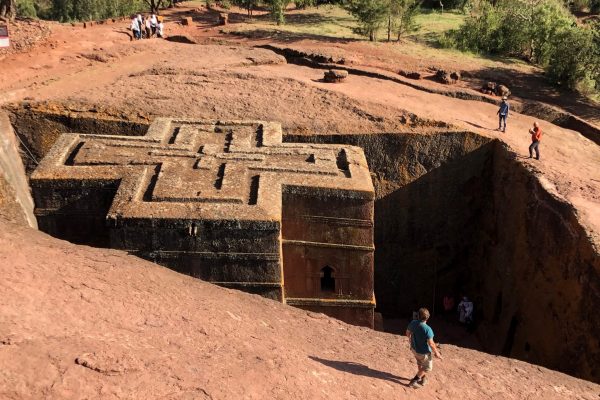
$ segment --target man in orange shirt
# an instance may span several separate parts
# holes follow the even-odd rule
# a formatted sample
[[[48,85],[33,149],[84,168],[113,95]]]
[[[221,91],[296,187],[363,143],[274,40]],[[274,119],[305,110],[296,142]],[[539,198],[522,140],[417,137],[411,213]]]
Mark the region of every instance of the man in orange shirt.
[[[536,160],[539,160],[540,156],[539,150],[539,146],[542,135],[542,131],[540,127],[539,128],[539,123],[536,121],[533,128],[528,131],[531,135],[532,143],[529,147],[529,154],[530,154],[529,158],[533,158],[533,152],[535,149],[536,156]]]

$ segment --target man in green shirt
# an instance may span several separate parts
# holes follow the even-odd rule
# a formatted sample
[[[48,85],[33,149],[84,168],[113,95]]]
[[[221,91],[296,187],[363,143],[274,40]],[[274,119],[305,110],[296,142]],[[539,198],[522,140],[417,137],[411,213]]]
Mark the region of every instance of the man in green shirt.
[[[406,331],[406,335],[409,339],[411,348],[417,362],[418,370],[417,374],[410,382],[410,386],[414,387],[418,385],[423,386],[426,384],[426,374],[431,371],[433,366],[432,353],[441,360],[442,357],[433,339],[434,335],[433,330],[427,324],[430,314],[426,308],[421,308],[418,312],[418,320],[414,320],[409,323]]]

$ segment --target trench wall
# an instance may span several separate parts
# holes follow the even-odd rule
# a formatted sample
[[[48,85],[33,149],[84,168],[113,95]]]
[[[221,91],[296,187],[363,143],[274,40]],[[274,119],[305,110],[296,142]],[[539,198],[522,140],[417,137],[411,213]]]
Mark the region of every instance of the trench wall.
[[[501,143],[469,132],[442,132],[426,134],[286,135],[284,141],[358,145],[364,149],[372,174],[376,192],[375,215],[375,290],[379,312],[387,316],[409,316],[412,310],[423,305],[439,311],[444,294],[468,295],[475,300],[478,324],[476,331],[487,351],[523,359],[600,383],[600,344],[595,336],[600,330],[600,315],[596,311],[600,305],[600,259],[598,251],[577,219],[575,210],[549,189]],[[20,136],[41,158],[60,133],[73,130],[94,133],[144,134],[146,124],[115,125],[108,121],[100,123],[54,116],[36,122],[33,114],[15,121]]]
[[[600,382],[600,315],[597,311],[600,306],[600,259],[599,250],[577,219],[577,214],[571,205],[559,196],[538,177],[517,160],[509,149],[498,143],[493,154],[493,183],[491,200],[487,205],[480,227],[477,257],[471,264],[470,289],[480,291],[482,321],[477,331],[489,351],[535,363],[597,382]]]
[[[0,110],[0,216],[20,224],[37,228],[37,223],[33,213],[33,203],[20,154],[18,142],[11,125],[8,115]]]
[[[321,135],[309,137],[289,136],[285,140],[331,143],[348,143],[364,147],[376,187],[375,220],[375,289],[378,310],[386,316],[406,317],[420,305],[441,311],[443,295],[468,295],[475,301],[477,322],[476,331],[487,351],[539,364],[596,382],[600,381],[600,343],[596,335],[600,327],[600,258],[597,248],[577,219],[576,210],[542,183],[543,179],[528,170],[504,144],[468,133],[455,132],[426,135]]]
[[[32,157],[27,157],[23,159],[27,173],[31,174],[37,165],[32,159],[41,160],[62,133],[78,133],[112,135],[140,136],[145,134],[149,125],[148,121],[138,116],[120,115],[114,115],[108,112],[92,108],[93,112],[87,109],[70,110],[67,106],[63,108],[56,105],[49,105],[43,104],[31,105],[27,104],[9,107],[7,111],[16,134],[31,153]]]
[[[376,192],[375,213],[375,288],[378,310],[388,317],[409,317],[413,311],[424,305],[434,311],[445,293],[459,294],[469,274],[468,263],[478,259],[476,254],[479,226],[491,194],[492,156],[495,141],[467,132],[441,132],[428,135],[416,134],[343,135],[287,136],[286,141],[308,141],[328,143],[348,143],[360,146],[364,149],[372,175]]]

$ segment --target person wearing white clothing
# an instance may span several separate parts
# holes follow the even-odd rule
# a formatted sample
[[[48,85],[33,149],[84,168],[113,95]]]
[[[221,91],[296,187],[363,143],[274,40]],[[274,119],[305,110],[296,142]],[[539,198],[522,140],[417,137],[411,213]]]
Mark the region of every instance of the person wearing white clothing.
[[[157,29],[157,36],[160,38],[164,38],[164,25],[162,21],[161,20],[158,24]]]
[[[458,306],[459,318],[459,322],[463,324],[470,324],[473,319],[473,314],[474,306],[472,302],[465,296]]]
[[[146,19],[145,22],[145,30],[146,38],[150,38],[152,35],[151,24],[150,19]]]
[[[141,38],[141,27],[139,21],[137,17],[134,17],[131,22],[130,28],[132,31],[134,39],[136,39],[136,40]]]
[[[156,34],[157,27],[158,23],[156,14],[152,13],[150,18],[150,22],[152,33],[152,35]]]

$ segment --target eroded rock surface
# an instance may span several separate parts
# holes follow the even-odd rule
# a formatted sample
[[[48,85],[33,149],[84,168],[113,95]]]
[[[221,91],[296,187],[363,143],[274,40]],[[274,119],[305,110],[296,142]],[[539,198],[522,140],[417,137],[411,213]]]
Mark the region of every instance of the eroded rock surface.
[[[19,145],[18,140],[14,133],[7,114],[0,110],[0,216],[8,219],[28,226],[37,227],[36,219],[33,214],[33,202],[25,175],[24,167],[19,152]],[[33,162],[35,160],[32,154],[24,154],[24,157],[29,157]]]
[[[0,298],[0,399],[74,398],[126,399],[132,398],[257,399],[386,399],[410,396],[417,399],[458,398],[470,400],[486,398],[519,399],[527,398],[596,400],[600,386],[522,362],[442,344],[445,359],[436,363],[429,385],[417,391],[405,386],[414,373],[414,364],[405,338],[347,325],[319,314],[309,313],[256,296],[214,286],[127,255],[123,252],[78,246],[54,239],[40,232],[0,221]]]

